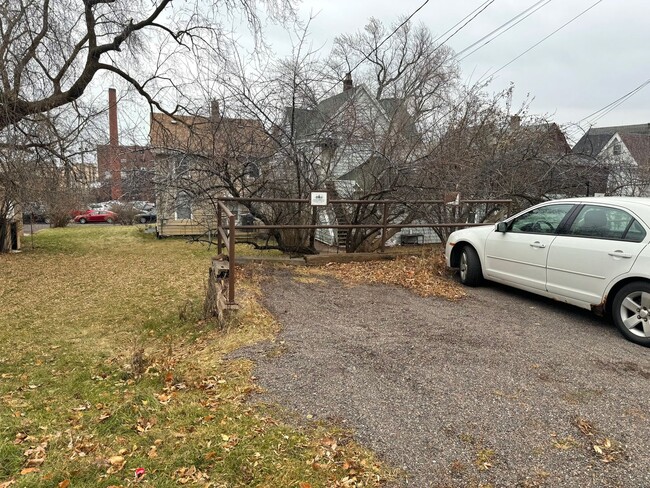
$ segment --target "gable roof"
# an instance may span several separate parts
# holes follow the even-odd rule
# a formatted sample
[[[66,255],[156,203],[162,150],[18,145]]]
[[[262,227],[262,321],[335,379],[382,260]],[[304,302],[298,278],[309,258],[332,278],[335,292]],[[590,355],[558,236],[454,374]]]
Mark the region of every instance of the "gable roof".
[[[640,165],[646,165],[650,164],[650,135],[644,135],[634,133],[636,134],[619,134],[620,139],[625,145],[636,162]]]
[[[162,152],[181,152],[212,156],[229,157],[263,158],[271,155],[273,151],[273,145],[262,123],[258,120],[238,118],[218,117],[214,119],[200,116],[177,115],[173,116],[162,113],[151,113],[150,144],[153,149]]]
[[[618,126],[591,128],[583,135],[573,148],[573,153],[596,157],[606,146],[612,137],[617,133],[620,135],[628,134],[643,135],[650,138],[650,124],[635,124],[637,125]]]
[[[537,134],[545,139],[547,145],[546,150],[547,153],[567,154],[571,152],[571,148],[567,141],[564,133],[557,123],[553,122],[545,122],[526,126],[520,126],[524,129]]]
[[[374,104],[378,111],[384,118],[388,119],[386,108],[395,104],[395,99],[387,99],[379,101],[369,94],[364,85],[350,87],[351,88],[319,102],[314,109],[294,108],[288,106],[285,110],[285,120],[290,120],[293,113],[293,118],[295,130],[295,137],[298,139],[305,139],[313,137],[326,132],[326,126],[334,120],[337,115],[342,114],[347,103],[364,96]]]

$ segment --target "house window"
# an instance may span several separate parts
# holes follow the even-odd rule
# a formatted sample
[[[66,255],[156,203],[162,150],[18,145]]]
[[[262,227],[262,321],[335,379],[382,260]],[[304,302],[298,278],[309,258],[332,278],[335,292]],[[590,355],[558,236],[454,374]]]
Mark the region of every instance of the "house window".
[[[617,141],[613,143],[613,154],[616,155],[620,155],[621,153],[621,143]]]
[[[178,220],[187,219],[191,219],[192,216],[191,201],[189,194],[186,192],[179,192],[176,198],[176,202],[175,219]]]

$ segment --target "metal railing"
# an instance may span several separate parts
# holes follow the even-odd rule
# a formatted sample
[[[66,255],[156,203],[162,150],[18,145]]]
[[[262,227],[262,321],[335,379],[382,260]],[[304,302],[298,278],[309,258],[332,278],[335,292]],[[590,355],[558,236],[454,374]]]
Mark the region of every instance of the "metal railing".
[[[236,225],[236,218],[225,202],[244,203],[286,203],[309,204],[310,199],[250,198],[224,197],[217,200],[217,244],[218,254],[223,256],[222,249],[227,248],[228,272],[228,296],[227,303],[229,307],[236,306],[235,297],[236,274],[235,265],[236,253],[235,255],[236,231],[297,229],[302,230],[329,229],[365,229],[382,230],[380,247],[381,253],[385,251],[387,229],[420,228],[457,228],[486,225],[482,223],[422,223],[388,224],[388,212],[390,205],[444,205],[449,203],[442,200],[348,200],[341,199],[328,201],[329,204],[383,205],[382,223],[350,224],[273,224],[251,225]],[[494,200],[459,200],[455,205],[459,206],[463,204],[506,204],[510,215],[512,200],[496,199]],[[224,225],[223,213],[227,220],[227,226]]]

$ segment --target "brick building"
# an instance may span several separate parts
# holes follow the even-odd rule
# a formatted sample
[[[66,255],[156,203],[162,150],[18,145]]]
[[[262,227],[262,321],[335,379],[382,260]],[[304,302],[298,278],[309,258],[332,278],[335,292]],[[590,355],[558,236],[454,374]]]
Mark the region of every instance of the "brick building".
[[[131,145],[119,145],[119,137],[116,89],[109,88],[109,144],[97,145],[97,170],[100,187],[100,199],[107,200],[142,200],[151,201],[155,200],[154,175],[154,156],[147,146]]]

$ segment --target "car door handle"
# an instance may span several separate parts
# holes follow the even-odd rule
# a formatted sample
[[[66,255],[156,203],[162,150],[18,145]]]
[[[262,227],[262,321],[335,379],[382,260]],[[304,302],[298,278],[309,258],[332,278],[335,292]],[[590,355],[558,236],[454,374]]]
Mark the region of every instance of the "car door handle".
[[[530,246],[534,248],[544,248],[547,246],[539,241],[536,241],[530,244]]]
[[[632,254],[626,253],[625,253],[621,250],[615,250],[617,251],[609,252],[608,255],[613,257],[628,258],[632,258],[633,256]]]

